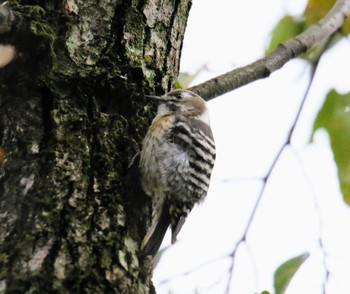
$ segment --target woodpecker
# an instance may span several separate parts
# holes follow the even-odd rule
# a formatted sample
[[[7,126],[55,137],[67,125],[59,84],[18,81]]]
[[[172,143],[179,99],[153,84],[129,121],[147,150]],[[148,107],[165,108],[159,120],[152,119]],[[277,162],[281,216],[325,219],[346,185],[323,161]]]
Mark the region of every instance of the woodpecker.
[[[143,141],[140,160],[140,166],[142,186],[145,192],[152,200],[152,219],[151,224],[141,244],[141,251],[143,255],[155,255],[158,251],[168,227],[170,226],[172,232],[171,241],[173,245],[189,213],[196,203],[201,202],[206,196],[215,159],[215,144],[210,126],[208,109],[204,100],[198,95],[188,90],[175,90],[160,97],[156,96],[145,96],[160,101],[157,113]]]

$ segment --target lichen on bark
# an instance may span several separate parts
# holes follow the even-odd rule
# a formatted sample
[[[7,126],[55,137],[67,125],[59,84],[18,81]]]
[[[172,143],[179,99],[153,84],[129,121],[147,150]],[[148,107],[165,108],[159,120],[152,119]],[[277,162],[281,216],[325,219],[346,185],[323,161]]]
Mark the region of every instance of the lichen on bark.
[[[145,233],[150,214],[149,203],[140,187],[137,161],[129,167],[155,110],[143,97],[144,93],[169,91],[177,76],[183,36],[190,4],[190,0],[162,1],[79,1],[75,0],[55,1],[18,0],[10,3],[16,19],[15,26],[0,36],[0,43],[10,44],[16,47],[17,57],[0,72],[0,146],[4,157],[0,164],[0,292],[75,293],[152,293],[150,262],[139,257],[139,243]]]

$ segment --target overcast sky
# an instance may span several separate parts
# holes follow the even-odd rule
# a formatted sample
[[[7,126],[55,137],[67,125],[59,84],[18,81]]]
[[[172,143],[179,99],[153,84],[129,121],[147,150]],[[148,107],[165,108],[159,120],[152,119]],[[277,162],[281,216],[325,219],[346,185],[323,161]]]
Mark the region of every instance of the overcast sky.
[[[242,245],[237,253],[231,292],[242,294],[259,293],[264,290],[273,291],[273,273],[280,264],[292,257],[307,252],[311,254],[293,280],[287,293],[321,294],[325,271],[324,261],[331,273],[327,289],[333,294],[350,293],[350,239],[348,235],[350,224],[350,210],[343,204],[327,133],[321,130],[316,133],[313,144],[309,144],[313,121],[326,93],[334,87],[341,92],[350,91],[350,43],[348,38],[337,45],[323,57],[308,99],[292,140],[293,148],[286,148],[273,173],[247,238],[247,245]],[[244,229],[262,184],[259,179],[265,175],[281,145],[285,142],[288,131],[309,81],[309,69],[304,61],[294,60],[267,79],[253,83],[210,102],[211,122],[217,146],[217,159],[209,194],[204,204],[193,210],[179,235],[177,244],[165,253],[154,273],[154,280],[158,294],[172,293],[177,294],[198,293],[224,293],[228,278],[229,258],[220,258],[231,252]],[[299,15],[305,8],[306,0],[264,0],[237,1],[227,0],[205,1],[193,0],[182,56],[181,71],[194,72],[205,63],[208,69],[200,74],[193,84],[199,83],[233,68],[252,62],[261,57],[268,42],[268,35],[280,18],[286,14]],[[320,237],[325,244],[326,260],[319,244]],[[168,233],[162,247],[170,243]],[[192,273],[183,276],[188,270]],[[166,284],[161,282],[170,279]]]

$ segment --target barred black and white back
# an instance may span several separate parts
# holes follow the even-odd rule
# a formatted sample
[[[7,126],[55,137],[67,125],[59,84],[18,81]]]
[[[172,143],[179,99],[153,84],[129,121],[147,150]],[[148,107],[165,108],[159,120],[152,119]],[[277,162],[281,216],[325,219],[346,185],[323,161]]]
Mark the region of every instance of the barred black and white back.
[[[146,194],[152,197],[152,218],[151,225],[141,245],[143,255],[156,255],[169,225],[171,225],[173,244],[188,214],[197,203],[204,199],[208,190],[211,174],[215,160],[215,144],[209,122],[209,116],[205,101],[199,96],[192,92],[185,90],[177,90],[160,97],[150,96],[161,101],[157,115],[153,121],[143,142],[140,165],[142,178],[142,184]]]

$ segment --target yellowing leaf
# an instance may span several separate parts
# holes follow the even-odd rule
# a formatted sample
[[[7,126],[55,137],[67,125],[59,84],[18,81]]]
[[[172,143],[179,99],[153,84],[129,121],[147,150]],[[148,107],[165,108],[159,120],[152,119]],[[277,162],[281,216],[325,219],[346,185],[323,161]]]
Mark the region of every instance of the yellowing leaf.
[[[336,0],[309,0],[306,7],[304,14],[305,19],[308,25],[311,25],[317,22],[326,15],[331,8],[334,4]]]
[[[5,151],[1,146],[0,148],[0,165],[2,163],[5,157]]]
[[[304,17],[307,24],[309,26],[316,23],[325,16],[332,7],[335,4],[336,0],[309,0],[306,7],[304,14]],[[350,20],[348,17],[341,28],[341,32],[344,34],[349,34],[350,32]]]
[[[328,133],[330,138],[330,142],[338,172],[338,176],[340,183],[340,188],[345,202],[350,206],[350,93],[342,95],[333,90],[331,90],[327,95],[324,103],[318,114],[313,127],[313,133],[320,128],[324,128]]]

